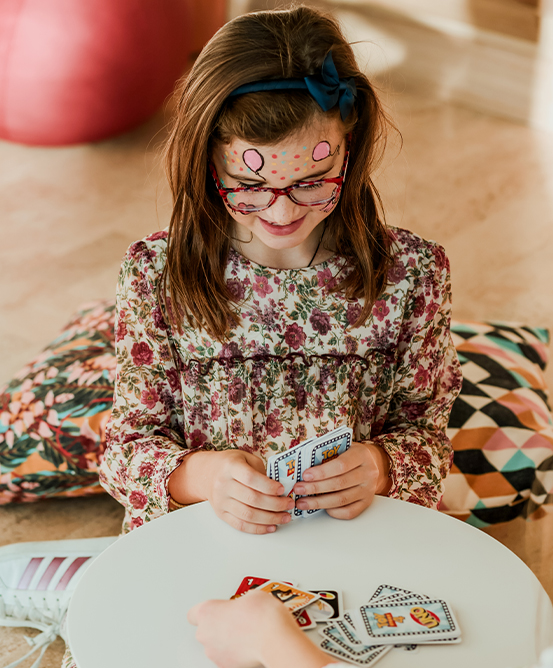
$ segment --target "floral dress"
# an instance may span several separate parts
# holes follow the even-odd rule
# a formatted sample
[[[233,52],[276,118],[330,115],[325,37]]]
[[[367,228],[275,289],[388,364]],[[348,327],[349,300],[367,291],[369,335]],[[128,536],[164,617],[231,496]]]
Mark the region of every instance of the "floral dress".
[[[448,261],[442,248],[408,231],[390,227],[394,261],[386,286],[363,327],[353,327],[363,303],[329,291],[351,268],[339,254],[310,268],[276,269],[258,265],[231,249],[226,266],[227,285],[238,300],[235,307],[240,320],[223,343],[186,324],[181,335],[168,327],[156,291],[166,260],[167,232],[161,231],[131,245],[123,262],[118,288],[116,334],[117,372],[113,412],[107,431],[107,449],[100,470],[100,482],[126,509],[124,533],[169,511],[168,477],[189,453],[199,449],[242,449],[265,458],[342,425],[352,427],[355,441],[371,441],[383,448],[390,458],[392,485],[388,496],[432,507],[438,506],[451,461],[451,447],[445,433],[451,406],[461,387],[461,373],[449,332],[451,291]]]

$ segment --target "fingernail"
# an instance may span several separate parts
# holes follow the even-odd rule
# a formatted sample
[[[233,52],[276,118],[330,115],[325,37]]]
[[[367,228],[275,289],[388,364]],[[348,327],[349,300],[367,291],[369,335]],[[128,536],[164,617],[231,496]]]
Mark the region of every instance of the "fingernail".
[[[283,524],[288,523],[291,519],[291,515],[287,513],[282,517],[282,519],[281,523]]]
[[[295,506],[294,500],[290,499],[288,503],[287,508],[290,510],[292,510]]]
[[[301,510],[308,509],[308,503],[304,501],[299,501],[296,503],[296,507]]]
[[[313,480],[313,476],[312,473],[308,472],[305,472],[303,475],[304,480],[310,481]]]
[[[294,487],[294,492],[297,494],[301,495],[306,493],[306,490],[304,486],[300,484],[299,484]]]
[[[270,533],[275,532],[276,530],[276,526],[268,526],[267,528],[267,532]]]

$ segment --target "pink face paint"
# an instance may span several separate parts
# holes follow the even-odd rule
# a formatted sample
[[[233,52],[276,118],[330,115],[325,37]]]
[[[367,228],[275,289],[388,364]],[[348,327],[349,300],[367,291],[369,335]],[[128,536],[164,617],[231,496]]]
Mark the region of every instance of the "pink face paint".
[[[248,149],[242,154],[243,161],[249,169],[256,174],[263,168],[264,164],[264,159],[262,155],[255,149]]]
[[[339,152],[340,146],[338,145],[335,151],[331,152],[330,144],[326,141],[322,141],[317,144],[313,150],[312,157],[313,161],[317,162],[325,159],[334,155]]]

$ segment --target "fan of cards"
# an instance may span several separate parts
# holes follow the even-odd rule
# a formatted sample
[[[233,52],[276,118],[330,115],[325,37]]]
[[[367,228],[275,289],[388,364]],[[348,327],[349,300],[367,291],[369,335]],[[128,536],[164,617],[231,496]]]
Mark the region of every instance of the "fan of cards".
[[[245,577],[232,598],[238,598],[256,587],[275,596],[290,610],[303,631],[317,627],[322,638],[318,643],[321,649],[332,656],[356,665],[370,666],[395,647],[411,651],[424,644],[455,644],[461,642],[461,632],[453,613],[447,602],[394,586],[381,584],[367,602],[358,608],[343,611],[341,592],[334,590],[301,590],[291,583],[254,577]]]
[[[267,476],[283,484],[285,489],[284,494],[296,500],[296,496],[292,491],[295,484],[303,479],[303,472],[308,468],[324,463],[333,459],[350,448],[352,440],[352,429],[345,427],[340,427],[322,436],[310,438],[300,443],[296,446],[284,452],[274,455],[267,460]],[[309,516],[321,511],[321,509],[302,510],[295,508],[290,511],[292,519]]]

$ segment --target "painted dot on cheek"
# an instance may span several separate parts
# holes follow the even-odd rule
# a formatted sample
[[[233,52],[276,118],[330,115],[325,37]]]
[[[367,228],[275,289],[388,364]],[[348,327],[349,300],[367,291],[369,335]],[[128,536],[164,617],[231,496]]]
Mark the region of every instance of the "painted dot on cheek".
[[[277,155],[276,154],[272,154],[272,158],[275,159],[277,158]]]
[[[294,158],[297,159],[300,157],[297,153],[295,156],[294,154]]]
[[[272,173],[275,174],[277,173],[277,170],[272,170]]]
[[[280,176],[280,180],[285,180],[286,177],[282,176],[281,178]]]
[[[315,164],[314,166],[313,164],[311,168],[315,168]]]
[[[295,168],[296,173],[298,170],[299,172],[299,168]]]

